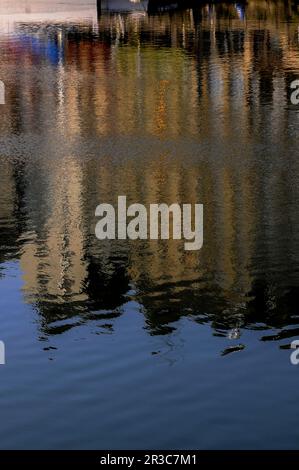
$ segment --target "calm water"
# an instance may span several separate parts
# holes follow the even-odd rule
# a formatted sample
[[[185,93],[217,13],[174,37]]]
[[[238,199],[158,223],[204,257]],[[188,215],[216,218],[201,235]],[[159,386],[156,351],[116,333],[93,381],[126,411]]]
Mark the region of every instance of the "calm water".
[[[0,367],[0,448],[112,448],[196,448],[200,449],[299,448],[298,406],[299,368],[290,364],[290,342],[299,338],[299,107],[290,104],[289,82],[299,77],[298,9],[289,3],[259,1],[244,5],[205,5],[196,9],[148,13],[139,7],[131,13],[102,11],[98,18],[89,4],[90,15],[82,12],[38,18],[28,13],[14,17],[0,16],[0,77],[6,84],[6,106],[1,106],[0,135],[0,337],[6,344],[6,365]],[[199,252],[185,252],[182,241],[99,242],[94,236],[96,206],[103,201],[116,204],[117,196],[125,194],[130,202],[148,204],[157,202],[204,203],[204,248]]]

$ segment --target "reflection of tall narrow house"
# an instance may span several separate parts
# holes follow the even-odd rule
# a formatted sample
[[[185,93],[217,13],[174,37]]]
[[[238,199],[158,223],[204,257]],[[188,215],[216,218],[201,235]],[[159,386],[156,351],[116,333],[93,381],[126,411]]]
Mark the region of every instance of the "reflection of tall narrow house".
[[[86,278],[86,265],[84,259],[84,230],[82,193],[83,191],[81,167],[69,157],[63,166],[52,167],[48,183],[47,200],[44,207],[39,210],[46,210],[44,225],[37,228],[37,232],[32,243],[24,245],[21,260],[21,265],[24,272],[25,290],[29,295],[38,295],[40,299],[62,302],[67,298],[73,301],[80,301],[85,299],[83,285]],[[27,216],[34,217],[34,213]]]

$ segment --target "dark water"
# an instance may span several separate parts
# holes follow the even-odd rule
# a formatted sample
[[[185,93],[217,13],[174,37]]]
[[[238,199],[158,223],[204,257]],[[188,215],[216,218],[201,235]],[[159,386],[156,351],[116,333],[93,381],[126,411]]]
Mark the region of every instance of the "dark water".
[[[0,448],[202,448],[299,448],[298,407],[299,368],[290,364],[290,342],[299,338],[299,159],[298,142],[299,108],[290,103],[289,83],[299,77],[298,8],[290,3],[260,1],[247,6],[220,4],[179,11],[112,13],[103,10],[98,20],[80,17],[76,20],[17,21],[10,23],[1,16],[0,58],[0,77],[6,84],[6,105],[1,107],[0,134],[0,337],[6,344],[6,366],[0,366]],[[96,206],[102,202],[116,203],[118,195],[125,194],[130,202],[148,204],[157,202],[204,203],[204,246],[200,252],[184,252],[182,241],[98,241],[94,235]]]

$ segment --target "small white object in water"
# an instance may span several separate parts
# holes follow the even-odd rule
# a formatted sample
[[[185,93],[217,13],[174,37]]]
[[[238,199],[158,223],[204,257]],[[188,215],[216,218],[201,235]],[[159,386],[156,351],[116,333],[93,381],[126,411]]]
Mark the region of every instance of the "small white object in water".
[[[239,339],[241,335],[240,329],[236,327],[229,331],[228,336],[228,338],[233,340],[234,339]]]

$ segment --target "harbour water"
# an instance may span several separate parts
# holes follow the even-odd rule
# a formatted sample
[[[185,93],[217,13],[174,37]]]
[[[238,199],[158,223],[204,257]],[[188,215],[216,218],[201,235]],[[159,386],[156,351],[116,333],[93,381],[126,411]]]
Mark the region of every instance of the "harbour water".
[[[0,2],[0,79],[5,83],[5,105],[0,105],[0,340],[5,342],[6,364],[0,366],[0,449],[299,449],[297,389],[299,385],[299,368],[290,363],[291,342],[299,338],[299,156],[298,145],[299,107],[290,102],[290,83],[299,78],[298,6],[290,2],[260,1],[244,4],[204,4],[188,9],[163,9],[152,13],[140,5],[117,12],[104,1],[100,13],[92,2],[66,2],[55,10],[53,2]],[[204,204],[204,245],[200,251],[185,252],[183,240],[155,241],[99,241],[95,236],[95,207],[102,202],[116,204],[119,195],[126,195],[129,203]]]

